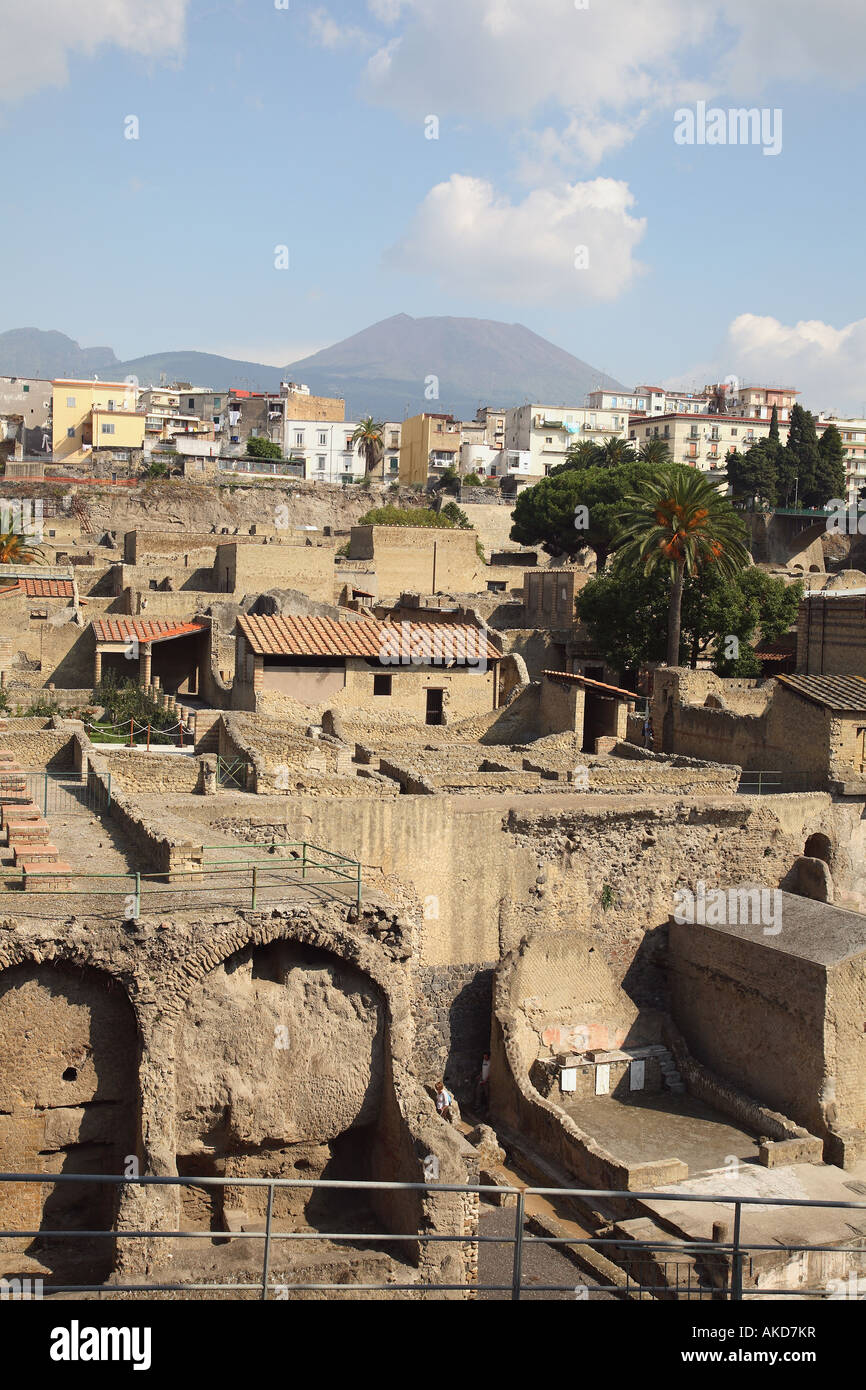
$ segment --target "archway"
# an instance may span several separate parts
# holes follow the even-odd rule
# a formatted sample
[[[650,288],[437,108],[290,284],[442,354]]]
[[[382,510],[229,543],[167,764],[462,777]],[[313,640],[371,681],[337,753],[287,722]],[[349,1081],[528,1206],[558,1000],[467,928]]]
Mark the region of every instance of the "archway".
[[[329,951],[293,940],[280,939],[266,945],[245,947],[211,970],[192,992],[179,1022],[177,1084],[177,1173],[226,1177],[363,1178],[368,1175],[371,1130],[378,1117],[385,1088],[387,1011],[383,993],[368,975]],[[226,1187],[205,1202],[195,1188],[182,1191],[182,1223],[186,1229],[233,1230],[265,1219],[266,1188]],[[320,1229],[325,1210],[335,1215],[335,1198],[302,1189],[277,1189],[273,1215],[278,1227],[303,1221]],[[358,1214],[340,1212],[340,1221]]]
[[[804,851],[804,856],[820,859],[829,865],[831,861],[832,851],[832,844],[828,836],[819,831],[810,835],[805,842]]]
[[[127,1156],[135,1153],[138,1042],[135,1016],[126,994],[109,976],[96,969],[68,964],[27,962],[11,966],[0,974],[0,1039],[4,1040],[0,1085],[0,1141],[6,1170],[54,1173],[122,1174]],[[49,1230],[111,1230],[115,1223],[118,1195],[116,1185],[96,1183],[49,1184],[3,1185],[0,1189],[0,1224],[9,1228]],[[99,1282],[114,1264],[114,1240],[39,1237],[18,1243],[18,1248],[39,1259],[65,1282]]]

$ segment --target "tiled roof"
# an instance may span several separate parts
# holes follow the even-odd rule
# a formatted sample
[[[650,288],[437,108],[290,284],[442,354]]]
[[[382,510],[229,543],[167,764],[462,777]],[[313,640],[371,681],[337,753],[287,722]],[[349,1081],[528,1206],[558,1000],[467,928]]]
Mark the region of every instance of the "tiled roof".
[[[613,695],[635,701],[643,697],[632,692],[588,678],[576,673],[559,672],[546,670],[542,673],[547,678],[577,683],[592,690],[603,691]]]
[[[73,584],[71,580],[64,580],[33,578],[19,578],[19,585],[23,587],[27,597],[74,598]]]
[[[207,625],[201,622],[172,620],[146,620],[125,617],[96,619],[91,625],[97,642],[124,642],[136,638],[139,642],[148,643],[207,630]]]
[[[775,678],[781,683],[808,700],[833,709],[859,711],[866,710],[866,678],[854,676],[814,675],[780,675]]]
[[[796,695],[801,695],[816,705],[826,705],[828,709],[866,710],[866,678],[861,676],[777,676],[776,680],[782,685],[788,685]]]
[[[23,592],[27,598],[59,598],[70,599],[74,597],[73,585],[71,580],[63,580],[20,577],[7,586],[0,587],[0,593],[6,594]]]
[[[381,659],[383,652],[399,656],[404,642],[408,645],[408,653],[448,654],[449,645],[456,657],[500,659],[501,653],[485,636],[482,630],[470,624],[426,623],[382,623],[371,620],[341,622],[335,619],[311,617],[262,617],[243,615],[238,618],[238,624],[253,651],[261,655],[336,656]]]

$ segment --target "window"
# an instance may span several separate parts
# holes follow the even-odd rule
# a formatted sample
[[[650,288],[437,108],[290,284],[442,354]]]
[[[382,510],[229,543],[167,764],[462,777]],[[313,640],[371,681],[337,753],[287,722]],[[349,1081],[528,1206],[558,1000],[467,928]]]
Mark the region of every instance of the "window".
[[[373,692],[374,696],[390,696],[392,693],[392,674],[374,674]]]
[[[736,437],[738,433],[738,429],[736,428],[732,428],[731,431],[731,435],[732,437]]]
[[[115,432],[115,423],[101,423],[101,434],[106,435],[113,435]]]
[[[321,448],[327,445],[327,432],[318,432],[318,443]]]
[[[552,444],[553,442],[553,437],[548,435],[545,439],[545,443],[548,444]]]
[[[73,396],[66,398],[66,404],[67,408],[76,408],[76,398]]]
[[[195,399],[189,396],[188,401],[188,410],[194,410],[195,406]]]
[[[221,409],[221,397],[215,396],[213,400],[213,409],[217,410]]]
[[[76,432],[74,427],[68,427],[67,430],[67,438],[75,438]]]
[[[399,471],[399,461],[397,457],[393,457],[389,459],[389,468],[392,473],[395,473]]]
[[[317,469],[321,470],[325,470],[326,460],[326,456],[317,456]]]
[[[49,534],[49,538],[54,538],[56,535],[56,531],[52,529],[49,529],[48,536]]]
[[[115,407],[115,402],[113,399],[109,399],[107,403],[107,409],[112,412],[114,411]]]
[[[304,431],[300,430],[295,432],[295,446],[304,446]]]
[[[29,393],[30,389],[30,388],[29,384],[24,384],[22,388],[23,393],[25,394]]]

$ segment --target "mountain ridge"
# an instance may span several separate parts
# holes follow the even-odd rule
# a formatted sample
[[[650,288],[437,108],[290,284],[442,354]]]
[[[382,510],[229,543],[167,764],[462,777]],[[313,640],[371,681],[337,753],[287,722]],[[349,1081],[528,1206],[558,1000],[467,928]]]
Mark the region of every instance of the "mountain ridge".
[[[281,379],[308,384],[313,394],[345,397],[347,420],[370,414],[394,421],[422,411],[443,411],[468,419],[484,404],[502,408],[527,402],[554,405],[582,405],[587,392],[601,385],[616,390],[625,389],[620,382],[521,325],[485,319],[397,314],[371,325],[326,348],[280,367],[191,350],[167,351],[121,361],[109,346],[83,347],[60,331],[23,328],[0,332],[0,374],[38,377],[134,375],[144,385],[159,385],[162,377],[216,389],[278,390]]]

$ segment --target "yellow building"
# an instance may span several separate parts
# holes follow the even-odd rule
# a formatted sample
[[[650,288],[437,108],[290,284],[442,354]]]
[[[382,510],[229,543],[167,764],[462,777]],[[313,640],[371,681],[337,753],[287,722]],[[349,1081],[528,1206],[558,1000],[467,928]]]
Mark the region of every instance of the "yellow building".
[[[96,449],[143,449],[145,414],[137,411],[137,387],[130,383],[57,379],[52,382],[53,408],[53,456],[71,461],[82,461]]]
[[[404,420],[401,430],[399,464],[399,482],[405,485],[419,484],[426,485],[430,476],[440,476],[449,466],[458,467],[462,438],[461,424],[450,415],[424,413]]]

